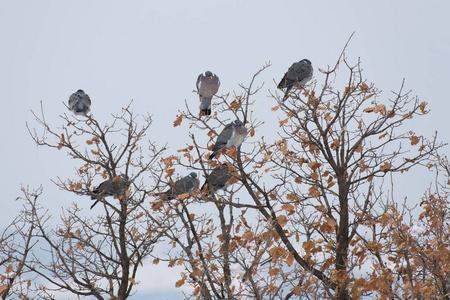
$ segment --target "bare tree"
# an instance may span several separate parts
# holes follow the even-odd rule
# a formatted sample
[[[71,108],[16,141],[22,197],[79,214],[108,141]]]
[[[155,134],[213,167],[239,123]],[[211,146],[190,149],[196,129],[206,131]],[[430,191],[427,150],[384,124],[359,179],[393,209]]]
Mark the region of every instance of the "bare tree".
[[[77,179],[61,180],[54,181],[61,189],[82,196],[89,196],[103,204],[103,215],[93,218],[86,218],[78,204],[74,204],[62,212],[59,223],[55,229],[50,228],[49,220],[52,216],[35,201],[29,201],[28,205],[32,208],[26,221],[34,227],[33,237],[40,242],[40,252],[32,250],[32,256],[23,262],[28,269],[46,280],[48,284],[38,286],[39,293],[43,298],[51,297],[52,291],[66,291],[81,296],[93,296],[99,299],[126,299],[131,295],[136,282],[137,271],[167,228],[160,225],[171,226],[161,217],[156,225],[143,203],[151,189],[148,180],[158,180],[158,160],[163,149],[158,149],[151,141],[145,149],[140,145],[151,123],[151,117],[141,117],[144,125],[138,126],[137,116],[127,106],[120,115],[114,117],[112,124],[102,126],[92,117],[81,120],[64,115],[63,119],[67,125],[62,126],[62,133],[57,132],[47,124],[43,113],[39,116],[35,115],[37,121],[44,130],[43,136],[39,136],[35,130],[29,130],[35,142],[39,145],[61,150],[65,148],[70,156],[81,162]],[[103,180],[110,179],[112,184],[108,193],[114,194],[109,201],[102,192],[93,194],[92,180],[99,177]],[[124,188],[118,185],[120,177],[125,180]],[[80,146],[85,140],[87,147]]]

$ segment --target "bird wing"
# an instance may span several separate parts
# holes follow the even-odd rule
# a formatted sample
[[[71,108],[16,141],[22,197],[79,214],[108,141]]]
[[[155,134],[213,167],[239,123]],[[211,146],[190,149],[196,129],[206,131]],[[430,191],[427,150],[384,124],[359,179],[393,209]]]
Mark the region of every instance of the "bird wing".
[[[219,135],[215,144],[213,148],[213,151],[217,151],[221,149],[226,146],[226,145],[232,136],[234,130],[233,123],[230,123],[229,125],[228,123]]]
[[[197,79],[196,86],[198,92],[200,91],[201,81],[203,74],[200,74]]]

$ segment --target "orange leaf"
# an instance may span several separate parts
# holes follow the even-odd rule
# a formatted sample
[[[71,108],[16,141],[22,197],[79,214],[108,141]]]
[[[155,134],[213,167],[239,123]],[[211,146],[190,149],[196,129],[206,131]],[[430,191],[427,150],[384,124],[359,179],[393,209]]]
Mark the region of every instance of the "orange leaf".
[[[272,111],[277,111],[279,108],[279,106],[274,106],[276,107],[272,107],[271,110]]]
[[[255,129],[252,127],[250,131],[250,136],[253,137],[255,133]]]
[[[419,106],[420,109],[423,114],[427,113],[427,110],[426,112],[425,108],[427,104],[427,102],[421,102]]]
[[[173,126],[176,127],[180,125],[181,125],[183,117],[183,115],[180,115],[180,117],[179,115],[173,123]]]

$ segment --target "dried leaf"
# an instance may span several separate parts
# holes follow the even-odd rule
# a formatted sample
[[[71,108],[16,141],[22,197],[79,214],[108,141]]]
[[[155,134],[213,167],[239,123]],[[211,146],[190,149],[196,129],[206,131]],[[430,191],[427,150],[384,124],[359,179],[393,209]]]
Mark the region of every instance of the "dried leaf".
[[[271,110],[272,111],[277,111],[279,108],[279,106],[274,106],[276,107],[272,107]]]
[[[366,91],[369,90],[369,86],[364,82],[359,85],[359,89],[362,91]]]
[[[391,164],[387,162],[385,162],[381,167],[380,165],[380,170],[386,173],[386,172],[390,170],[391,166]]]
[[[173,123],[173,127],[176,127],[181,125],[183,117],[183,115],[179,115]]]
[[[411,145],[415,146],[413,145],[415,145],[419,143],[420,139],[420,138],[416,136],[412,136],[410,137]]]
[[[182,278],[175,283],[175,287],[182,287],[180,286],[184,285],[186,277],[185,279],[184,277]]]

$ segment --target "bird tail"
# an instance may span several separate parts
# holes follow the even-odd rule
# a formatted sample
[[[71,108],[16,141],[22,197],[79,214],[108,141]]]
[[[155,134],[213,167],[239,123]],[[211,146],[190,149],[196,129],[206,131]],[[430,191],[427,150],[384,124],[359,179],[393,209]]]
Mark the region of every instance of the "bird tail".
[[[201,100],[200,109],[200,116],[204,115],[208,116],[211,115],[211,102],[212,98],[209,98],[200,96],[200,102]]]
[[[209,159],[213,159],[215,157],[216,151],[213,151],[211,155],[210,154]]]
[[[288,87],[286,90],[285,94],[282,100],[283,102],[289,98],[291,89],[292,89],[292,87]]]
[[[101,199],[92,198],[97,200],[91,205],[90,209],[92,209],[100,200]]]

